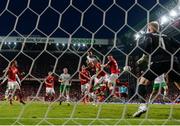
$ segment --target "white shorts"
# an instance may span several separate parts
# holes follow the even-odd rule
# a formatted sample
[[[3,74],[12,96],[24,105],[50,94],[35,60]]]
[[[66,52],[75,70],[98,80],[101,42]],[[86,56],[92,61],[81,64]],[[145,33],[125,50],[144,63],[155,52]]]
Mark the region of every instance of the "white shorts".
[[[102,77],[99,78],[95,77],[94,80],[94,85],[99,84],[103,82],[104,78]]]
[[[95,77],[94,80],[95,85],[97,84],[101,84],[105,81],[108,81],[108,75],[104,75],[106,76],[103,76],[99,78]]]
[[[46,87],[46,94],[50,94],[51,95],[55,94],[54,88],[52,88]]]
[[[89,87],[89,83],[85,83],[87,84],[81,85],[81,91],[82,93],[86,93],[88,91]]]
[[[8,82],[8,88],[9,90],[13,90],[20,89],[20,86],[18,82],[16,81],[12,81],[14,82]]]
[[[112,73],[109,77],[108,79],[108,83],[115,83],[118,78],[118,74],[116,74]]]

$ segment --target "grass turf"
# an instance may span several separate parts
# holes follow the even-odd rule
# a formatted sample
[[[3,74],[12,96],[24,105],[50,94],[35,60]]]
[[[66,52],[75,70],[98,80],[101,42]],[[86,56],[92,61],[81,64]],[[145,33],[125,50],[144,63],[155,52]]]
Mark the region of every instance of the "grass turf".
[[[0,102],[0,125],[12,125],[10,124],[19,125],[38,125],[36,124],[43,125],[50,125],[48,124],[57,125],[63,124],[72,125],[90,125],[88,124],[97,125],[105,125],[103,124],[112,125],[139,125],[137,124],[148,125],[180,125],[180,105],[175,104],[167,105],[161,105],[157,104],[149,105],[149,111],[140,118],[132,118],[132,114],[137,110],[138,104],[104,104],[95,106],[90,104],[77,104],[73,103],[69,106],[64,102],[61,106],[57,103],[52,103],[54,104],[49,103],[37,102],[30,102],[25,105],[21,105],[16,101],[12,106],[5,102]]]

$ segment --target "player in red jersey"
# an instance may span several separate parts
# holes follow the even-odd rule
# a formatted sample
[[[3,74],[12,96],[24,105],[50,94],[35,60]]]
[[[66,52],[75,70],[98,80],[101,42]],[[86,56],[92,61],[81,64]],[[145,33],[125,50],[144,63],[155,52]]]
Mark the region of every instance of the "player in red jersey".
[[[87,71],[85,65],[82,65],[81,70],[79,74],[79,77],[81,85],[81,90],[83,98],[83,102],[85,103],[89,101],[89,99],[88,95],[90,86],[89,84],[90,80],[90,74],[88,70]]]
[[[55,95],[54,86],[54,79],[55,81],[53,74],[52,76],[52,72],[49,72],[47,77],[45,79],[46,92],[45,97],[45,101],[49,100],[52,101],[53,100]]]
[[[94,83],[93,87],[100,87],[98,85],[102,84],[105,80],[106,80],[107,76],[106,72],[102,69],[102,67],[101,63],[97,62],[96,64],[95,62],[95,66],[96,74],[91,77],[91,82],[90,83],[92,86],[92,81],[94,81]]]
[[[92,91],[91,93],[91,97],[93,98],[94,104],[96,100],[97,102],[97,94],[99,94],[99,88],[100,88],[104,85],[106,80],[107,80],[107,76],[106,72],[102,69],[102,66],[100,62],[94,62],[95,64],[95,71],[96,71],[95,75],[92,76],[90,81],[90,85],[92,88],[93,93]],[[94,81],[94,85],[93,83]]]
[[[108,85],[111,85],[112,84],[114,88],[116,84],[116,81],[118,78],[120,72],[120,68],[119,70],[117,62],[112,55],[108,55],[108,56],[107,59],[108,57],[108,61],[104,66],[104,67],[108,67],[109,68],[111,73],[108,79]]]
[[[120,68],[119,70],[117,62],[112,55],[110,55],[106,58],[108,58],[108,62],[103,66],[105,67],[109,67],[111,73],[109,79],[111,83],[115,84],[117,79],[118,79],[118,76],[120,72]]]
[[[8,87],[7,85],[8,89],[8,98],[10,102],[11,106],[12,105],[13,97],[16,92],[18,97],[18,98],[20,101],[20,103],[25,104],[23,100],[23,98],[22,93],[20,88],[21,82],[19,78],[19,71],[17,65],[17,61],[12,61],[12,63],[11,63],[9,68],[8,69],[7,73]]]

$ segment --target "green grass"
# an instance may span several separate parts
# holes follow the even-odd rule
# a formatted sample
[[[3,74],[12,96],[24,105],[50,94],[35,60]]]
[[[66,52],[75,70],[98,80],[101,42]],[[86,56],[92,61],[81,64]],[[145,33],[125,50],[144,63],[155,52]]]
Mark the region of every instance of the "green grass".
[[[47,125],[51,124],[58,125],[62,124],[73,125],[86,125],[90,124],[95,125],[105,125],[103,124],[112,125],[140,125],[138,124],[147,125],[176,125],[180,124],[180,105],[158,105],[154,104],[149,106],[149,111],[140,118],[132,118],[132,114],[137,110],[138,105],[134,104],[104,104],[95,106],[90,104],[72,104],[69,106],[64,102],[61,106],[57,103],[49,104],[51,103],[35,102],[30,102],[23,106],[16,102],[11,106],[6,102],[0,102],[0,125],[12,125],[10,124],[19,125],[38,125],[36,124],[43,125]]]

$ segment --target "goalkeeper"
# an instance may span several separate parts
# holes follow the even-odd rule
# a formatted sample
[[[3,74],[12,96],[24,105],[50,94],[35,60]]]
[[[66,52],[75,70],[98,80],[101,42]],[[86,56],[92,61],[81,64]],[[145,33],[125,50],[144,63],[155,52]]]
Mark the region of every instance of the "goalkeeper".
[[[138,111],[133,114],[133,117],[139,117],[144,113],[147,111],[146,100],[146,96],[147,92],[146,90],[146,86],[150,81],[154,81],[156,77],[157,77],[163,74],[163,73],[167,73],[173,66],[173,70],[177,71],[176,72],[172,71],[169,75],[173,81],[179,84],[180,84],[180,64],[177,57],[176,56],[172,57],[166,52],[170,52],[172,54],[176,52],[180,47],[180,43],[174,40],[169,38],[165,35],[159,33],[159,23],[154,21],[149,23],[147,29],[148,33],[143,36],[141,40],[140,38],[138,42],[139,46],[149,55],[143,54],[143,56],[136,62],[139,64],[140,64],[145,60],[143,59],[148,59],[148,55],[149,56],[148,65],[149,69],[145,73],[140,79],[138,87],[138,95],[140,96],[139,99],[141,103],[138,109]]]

